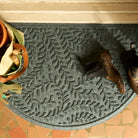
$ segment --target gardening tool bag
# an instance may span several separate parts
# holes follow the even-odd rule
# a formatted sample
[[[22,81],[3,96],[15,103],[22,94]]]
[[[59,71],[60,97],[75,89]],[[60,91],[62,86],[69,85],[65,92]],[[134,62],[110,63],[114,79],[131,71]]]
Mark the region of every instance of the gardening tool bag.
[[[28,64],[28,56],[26,48],[21,44],[17,42],[20,42],[16,40],[19,40],[14,35],[13,31],[12,34],[15,37],[14,40],[12,38],[9,32],[10,31],[12,31],[13,30],[8,28],[4,25],[7,23],[4,24],[1,20],[0,23],[0,81],[1,83],[5,83],[6,82],[17,78],[23,74],[27,68]],[[13,50],[16,50],[17,49],[22,52],[19,52],[21,57],[23,58],[23,66],[21,62],[20,64],[20,67],[22,67],[17,69],[19,70],[11,72],[7,72],[13,65],[12,59],[11,59],[10,55],[12,54]],[[22,61],[21,59],[20,62]],[[15,29],[14,27],[13,29]]]

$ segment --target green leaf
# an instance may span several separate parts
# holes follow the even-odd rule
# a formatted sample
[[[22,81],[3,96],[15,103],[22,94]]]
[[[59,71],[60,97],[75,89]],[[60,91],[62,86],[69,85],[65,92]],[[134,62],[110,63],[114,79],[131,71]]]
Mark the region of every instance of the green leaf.
[[[24,46],[24,34],[20,31],[10,25],[3,21],[2,20],[3,23],[7,28],[11,41],[13,41],[15,44],[15,37],[17,39],[18,43]]]
[[[19,43],[20,44],[24,46],[24,34],[18,30],[9,25],[9,26],[12,30],[15,36]]]

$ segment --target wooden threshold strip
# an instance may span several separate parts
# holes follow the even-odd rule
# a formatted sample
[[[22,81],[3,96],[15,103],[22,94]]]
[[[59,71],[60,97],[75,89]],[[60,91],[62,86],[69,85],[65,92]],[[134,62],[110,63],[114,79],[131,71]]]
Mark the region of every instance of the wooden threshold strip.
[[[42,23],[40,22],[47,23],[138,23],[138,2],[121,2],[123,3],[118,2],[112,3],[114,2],[105,2],[107,3],[101,2],[92,2],[78,3],[74,3],[68,2],[70,3],[56,2],[57,3],[52,2],[48,2],[38,3],[34,2],[30,3],[22,3],[12,2],[10,3],[0,2],[0,18],[2,18],[9,22],[31,22]]]
[[[0,0],[0,2],[4,2],[3,1],[6,3],[10,3],[8,2],[13,3],[11,2],[18,3],[46,3],[44,2],[49,3],[85,3],[90,2],[93,3],[91,2],[95,3],[97,2],[100,3],[105,2],[103,3],[113,2],[114,3],[127,2],[131,3],[132,2],[137,2],[137,0]]]

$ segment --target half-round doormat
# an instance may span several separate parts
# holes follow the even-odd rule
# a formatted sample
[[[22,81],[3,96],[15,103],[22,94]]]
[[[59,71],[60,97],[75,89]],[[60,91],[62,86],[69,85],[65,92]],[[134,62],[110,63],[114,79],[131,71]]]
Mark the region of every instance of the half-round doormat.
[[[127,106],[133,99],[135,95],[129,86],[127,81],[127,77],[125,72],[124,67],[121,63],[117,46],[119,41],[128,50],[130,42],[137,42],[138,38],[138,25],[113,25],[75,24],[12,24],[12,25],[25,33],[26,48],[27,48],[29,56],[29,66],[26,72],[21,77],[16,80],[23,86],[23,91],[21,95],[13,94],[9,99],[9,108],[23,118],[37,125],[53,129],[70,130],[77,129],[81,129],[93,126],[103,122],[109,119],[117,114]],[[113,59],[113,63],[121,74],[125,83],[126,90],[126,94],[120,94],[115,84],[110,81],[100,77],[89,79],[78,70],[81,66],[78,60],[77,56],[84,57],[88,55],[93,47],[97,45],[99,42],[104,48],[108,49]]]

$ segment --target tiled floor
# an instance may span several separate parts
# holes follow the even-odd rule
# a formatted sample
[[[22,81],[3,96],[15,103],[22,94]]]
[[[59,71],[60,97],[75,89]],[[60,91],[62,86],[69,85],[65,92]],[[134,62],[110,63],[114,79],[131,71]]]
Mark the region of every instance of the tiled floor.
[[[138,138],[138,95],[123,111],[111,119],[97,126],[86,129],[81,130],[65,131],[61,131],[44,128],[42,128],[33,124],[28,122],[15,114],[11,111],[0,101],[0,138]]]

